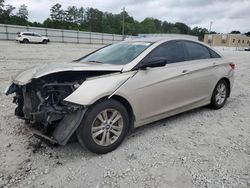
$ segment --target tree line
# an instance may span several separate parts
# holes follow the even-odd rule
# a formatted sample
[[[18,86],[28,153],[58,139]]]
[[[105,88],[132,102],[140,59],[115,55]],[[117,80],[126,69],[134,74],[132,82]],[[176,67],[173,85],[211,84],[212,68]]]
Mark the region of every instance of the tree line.
[[[18,9],[16,14],[13,13],[16,8],[11,5],[6,5],[4,0],[0,0],[0,23],[6,24],[10,24],[40,27],[75,30],[107,33],[116,34],[121,34],[122,28],[122,21],[124,15],[124,31],[125,35],[132,35],[136,36],[140,33],[166,33],[187,34],[191,35],[198,36],[200,40],[203,40],[204,34],[209,33],[209,32],[206,28],[196,27],[192,29],[184,23],[179,22],[173,23],[149,17],[140,22],[136,20],[125,11],[118,14],[114,14],[109,12],[103,12],[95,8],[86,8],[82,7],[78,8],[75,6],[68,6],[66,10],[62,9],[62,5],[58,3],[50,8],[50,16],[45,20],[41,23],[37,22],[30,22],[28,19],[28,10],[26,5],[21,5]],[[211,33],[217,33],[212,31]]]

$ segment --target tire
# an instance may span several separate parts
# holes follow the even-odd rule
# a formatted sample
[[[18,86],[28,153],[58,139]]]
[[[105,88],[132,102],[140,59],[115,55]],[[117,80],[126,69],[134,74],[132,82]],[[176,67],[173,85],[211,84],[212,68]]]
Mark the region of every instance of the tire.
[[[107,99],[99,102],[90,107],[86,113],[79,127],[76,132],[77,138],[80,144],[84,148],[86,148],[92,152],[99,154],[104,154],[110,152],[114,150],[121,144],[125,137],[128,131],[129,127],[129,118],[128,113],[125,107],[119,102],[115,100],[111,99]]]
[[[47,40],[43,40],[42,44],[43,42],[43,44],[47,44]]]
[[[225,104],[227,100],[227,98],[229,95],[229,87],[227,82],[225,82],[227,81],[223,79],[219,81],[216,85],[213,92],[211,100],[210,107],[214,109],[218,109],[222,108]]]
[[[29,42],[29,40],[27,39],[23,39],[23,43],[26,44],[30,43]]]

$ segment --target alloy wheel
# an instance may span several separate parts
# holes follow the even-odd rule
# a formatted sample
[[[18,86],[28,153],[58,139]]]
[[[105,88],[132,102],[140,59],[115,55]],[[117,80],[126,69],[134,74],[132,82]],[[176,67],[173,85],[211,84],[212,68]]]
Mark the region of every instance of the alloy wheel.
[[[220,105],[225,101],[226,97],[226,85],[224,83],[220,83],[217,87],[215,97],[217,104]]]
[[[93,122],[91,127],[91,131],[92,137],[96,144],[100,145],[101,146],[108,146],[112,144],[117,141],[117,140],[121,134],[123,129],[123,118],[120,112],[115,109],[109,108],[111,109],[106,109],[100,112],[95,118]]]

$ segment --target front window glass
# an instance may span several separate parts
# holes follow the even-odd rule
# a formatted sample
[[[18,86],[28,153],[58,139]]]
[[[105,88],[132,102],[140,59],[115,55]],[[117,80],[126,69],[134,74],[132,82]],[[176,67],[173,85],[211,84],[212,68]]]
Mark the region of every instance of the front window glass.
[[[181,42],[168,42],[160,46],[150,54],[150,59],[152,59],[156,57],[159,57],[166,58],[168,64],[173,63],[184,61],[185,61],[185,56],[183,48]]]
[[[80,58],[80,62],[92,62],[108,64],[124,65],[130,62],[134,59],[140,54],[147,48],[152,44],[148,42],[121,42],[119,43],[113,44],[109,46],[103,48],[81,59]]]

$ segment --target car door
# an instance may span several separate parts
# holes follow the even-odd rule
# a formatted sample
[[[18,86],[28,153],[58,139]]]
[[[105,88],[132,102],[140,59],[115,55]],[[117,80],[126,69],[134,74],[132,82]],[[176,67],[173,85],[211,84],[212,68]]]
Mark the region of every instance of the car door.
[[[136,75],[129,81],[130,92],[127,96],[132,96],[130,99],[134,104],[133,108],[135,109],[137,120],[140,124],[148,123],[160,119],[173,112],[178,113],[178,108],[181,113],[182,108],[188,109],[198,104],[196,103],[202,103],[204,99],[204,94],[209,90],[205,87],[207,79],[197,80],[192,70],[193,66],[191,61],[187,61],[187,55],[182,41],[170,41],[163,44],[158,47],[145,58],[147,59],[151,59],[155,57],[163,57],[167,59],[167,64],[163,67],[146,68],[144,71],[140,69]]]
[[[26,34],[30,43],[31,41],[32,43],[35,42],[34,35],[34,33],[28,33]]]
[[[42,42],[42,38],[39,34],[35,33],[34,34],[34,42],[38,43]]]
[[[217,81],[217,73],[216,69],[219,64],[218,65],[218,60],[221,59],[219,55],[215,52],[203,45],[199,43],[191,41],[183,41],[184,47],[186,51],[187,55],[187,60],[188,64],[187,68],[187,72],[189,76],[196,80],[197,85],[195,86],[196,92],[193,100],[197,99],[198,100],[202,98],[207,99],[207,102],[210,102],[210,95]]]

